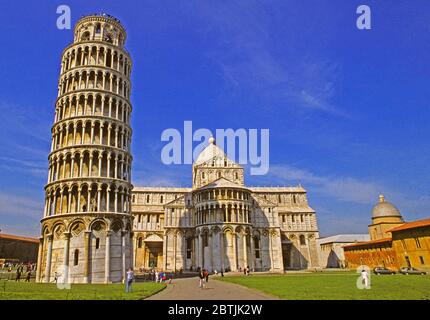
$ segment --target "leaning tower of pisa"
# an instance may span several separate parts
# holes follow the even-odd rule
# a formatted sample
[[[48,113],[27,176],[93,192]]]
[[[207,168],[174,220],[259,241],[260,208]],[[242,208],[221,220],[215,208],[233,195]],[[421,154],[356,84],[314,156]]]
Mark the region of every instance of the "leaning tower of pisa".
[[[127,269],[131,266],[132,256],[131,230],[132,218],[130,209],[131,179],[131,162],[130,145],[132,133],[130,126],[131,105],[130,100],[130,89],[131,57],[124,48],[126,33],[119,20],[109,15],[102,14],[83,17],[77,23],[74,30],[74,42],[63,51],[61,63],[61,72],[58,85],[58,96],[55,106],[55,117],[52,129],[52,145],[49,157],[49,173],[45,191],[45,203],[44,216],[41,222],[41,233],[38,261],[37,282],[52,282],[56,278],[63,283],[101,283],[122,282]]]

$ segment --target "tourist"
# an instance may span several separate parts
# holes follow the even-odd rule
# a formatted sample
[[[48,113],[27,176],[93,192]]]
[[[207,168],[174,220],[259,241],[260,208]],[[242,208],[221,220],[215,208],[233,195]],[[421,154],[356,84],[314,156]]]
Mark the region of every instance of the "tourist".
[[[173,280],[174,275],[172,271],[169,275],[169,284],[171,284]]]
[[[27,273],[25,282],[30,282],[31,274],[31,270],[28,270]]]
[[[243,270],[244,275],[247,275],[247,269],[246,266]]]
[[[363,269],[361,272],[361,276],[362,282],[363,283],[365,288],[368,288],[369,284],[369,276],[367,270]]]
[[[157,271],[155,271],[155,282],[157,283],[159,280],[159,272]]]
[[[249,277],[250,273],[250,269],[248,265],[246,269],[247,270],[246,275],[248,275]]]
[[[129,268],[126,275],[126,287],[125,292],[128,293],[132,291],[132,285],[134,278],[134,273],[132,269],[133,268]]]
[[[199,273],[199,287],[203,289],[204,287],[204,282],[205,276],[203,271],[201,270]]]
[[[20,281],[21,273],[20,267],[19,269],[18,267],[16,274],[16,281]]]
[[[58,282],[58,274],[56,271],[54,274],[54,278],[53,282],[56,283]]]

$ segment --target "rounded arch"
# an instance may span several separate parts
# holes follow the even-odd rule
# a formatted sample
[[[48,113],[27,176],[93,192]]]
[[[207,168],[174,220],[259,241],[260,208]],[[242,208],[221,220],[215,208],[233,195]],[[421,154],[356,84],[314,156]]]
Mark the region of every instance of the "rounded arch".
[[[96,219],[90,223],[89,228],[92,231],[103,231],[107,229],[107,224],[105,220],[101,219]]]
[[[116,219],[113,221],[112,222],[110,226],[110,230],[111,230],[116,233],[122,230],[123,228],[123,224],[120,220]]]
[[[70,223],[69,232],[74,236],[78,236],[86,229],[84,220],[80,218],[77,218]]]

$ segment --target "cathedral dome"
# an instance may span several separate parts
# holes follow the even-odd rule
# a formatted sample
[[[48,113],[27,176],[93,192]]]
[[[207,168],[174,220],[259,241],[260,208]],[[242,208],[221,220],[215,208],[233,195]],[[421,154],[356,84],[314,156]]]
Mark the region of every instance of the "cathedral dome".
[[[379,199],[379,203],[374,206],[372,212],[372,218],[389,217],[401,217],[400,211],[392,204],[391,203],[386,201],[384,196],[380,194]]]
[[[200,153],[195,162],[196,165],[204,163],[216,157],[219,158],[226,158],[224,151],[215,144],[215,140],[212,136],[209,140],[209,145]]]

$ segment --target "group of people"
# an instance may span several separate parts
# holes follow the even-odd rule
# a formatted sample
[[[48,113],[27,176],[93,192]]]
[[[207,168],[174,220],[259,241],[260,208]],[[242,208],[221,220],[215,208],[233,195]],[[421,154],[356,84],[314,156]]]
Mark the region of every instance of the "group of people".
[[[199,276],[198,274],[199,280],[199,287],[203,289],[205,286],[205,282],[207,283],[209,280],[209,272],[205,269],[200,269],[199,272]]]
[[[172,283],[174,275],[173,272],[168,273],[163,271],[158,272],[157,270],[154,270],[154,281],[160,283],[169,281],[168,282],[169,284]]]
[[[243,271],[244,275],[249,276],[250,274],[250,270],[249,266],[248,266],[244,268]]]
[[[174,277],[174,273],[172,272],[167,272],[155,270],[154,269],[149,272],[150,279],[158,283],[168,282],[170,285],[172,282]],[[128,293],[132,291],[132,284],[135,278],[134,272],[132,268],[129,268],[126,275],[125,288],[125,292]]]
[[[34,265],[30,264],[27,264],[24,272],[24,264],[19,264],[16,270],[16,276],[15,281],[19,282],[21,280],[21,276],[25,273],[25,282],[30,282],[31,277],[33,269],[34,269]],[[11,267],[9,267],[8,272],[11,272]]]

